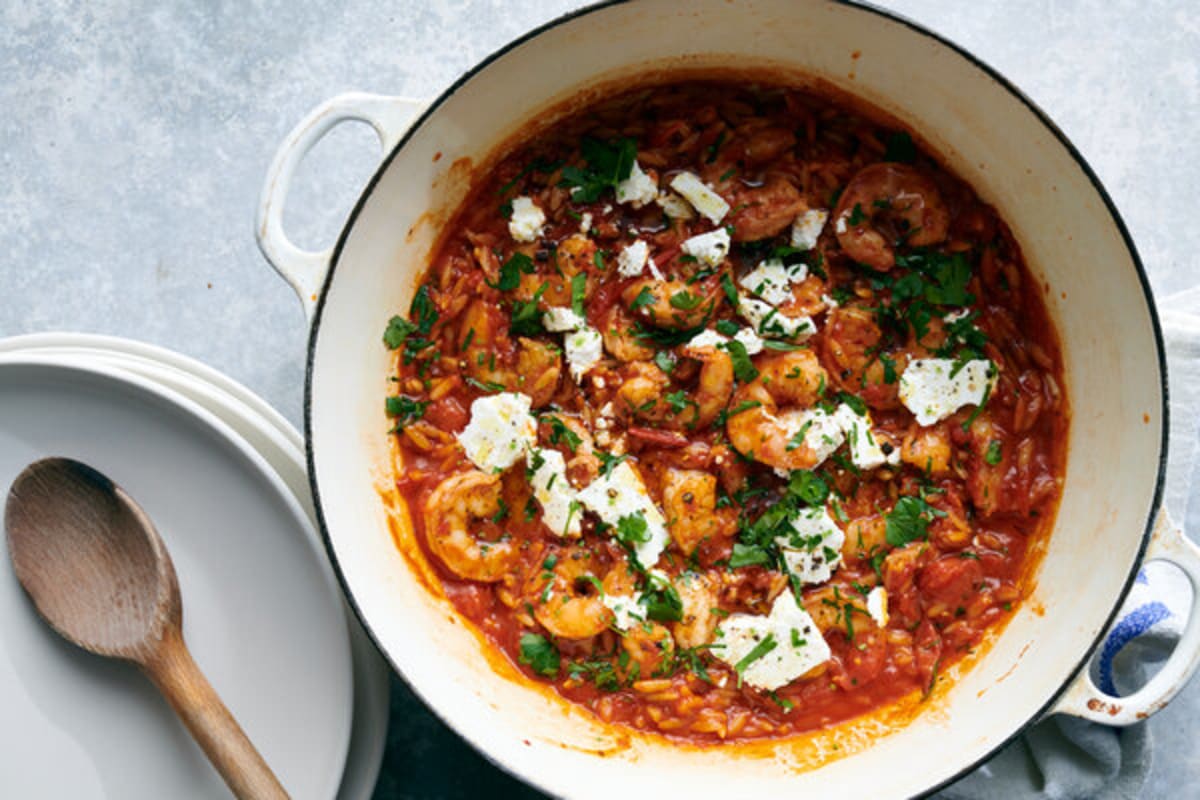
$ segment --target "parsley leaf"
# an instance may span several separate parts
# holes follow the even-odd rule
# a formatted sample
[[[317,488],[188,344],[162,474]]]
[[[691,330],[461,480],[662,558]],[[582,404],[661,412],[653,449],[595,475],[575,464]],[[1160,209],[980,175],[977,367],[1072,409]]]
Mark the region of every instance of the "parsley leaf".
[[[763,546],[744,544],[740,542],[735,542],[727,565],[732,569],[748,566],[769,564],[772,560],[769,552]]]
[[[571,303],[573,312],[581,318],[586,318],[584,303],[586,292],[587,274],[581,272],[572,277],[571,282]]]
[[[745,670],[754,663],[774,650],[778,645],[774,638],[773,634],[768,634],[765,638],[758,643],[751,651],[734,665],[735,672],[738,674],[738,684],[740,688],[742,680],[742,676]]]
[[[560,655],[555,645],[539,634],[523,633],[520,639],[520,663],[529,665],[534,672],[547,677],[556,677],[559,671],[561,663]]]
[[[495,288],[504,291],[511,291],[519,286],[521,273],[530,274],[534,273],[535,267],[533,260],[522,252],[514,252],[506,262],[501,266],[499,278]]]
[[[749,383],[759,376],[759,372],[755,367],[743,343],[736,340],[731,340],[723,345],[730,355],[733,366],[735,376],[741,383]]]
[[[615,455],[598,450],[593,452],[601,462],[601,467],[599,473],[599,477],[609,477],[615,468],[629,456],[627,454],[619,455]]]
[[[620,542],[630,547],[634,547],[638,544],[648,542],[650,538],[647,522],[641,513],[637,513],[620,517],[617,524],[615,536]]]
[[[893,132],[888,138],[884,156],[885,161],[905,163],[912,163],[917,155],[917,149],[910,135],[903,131]]]
[[[810,470],[793,470],[789,478],[788,492],[794,495],[805,504],[812,506],[824,505],[830,495],[830,488],[824,479],[816,473]]]
[[[531,336],[544,332],[541,316],[538,309],[538,303],[550,284],[544,282],[538,289],[530,301],[514,301],[511,315],[510,330],[513,334]]]
[[[999,464],[1002,459],[1002,443],[998,440],[992,440],[989,445],[985,454],[984,459],[986,463],[992,466]]]
[[[641,595],[641,602],[646,609],[646,615],[648,619],[661,622],[681,621],[683,615],[682,602],[677,590],[671,583],[652,576],[648,590]]]
[[[397,420],[393,432],[401,432],[404,427],[422,418],[429,403],[428,401],[419,401],[407,396],[388,396],[385,401],[385,409],[387,414]]]
[[[637,145],[633,139],[622,138],[610,143],[585,136],[581,143],[581,152],[586,163],[586,168],[568,166],[563,169],[561,185],[571,187],[571,199],[580,203],[591,203],[596,201],[606,189],[612,188],[629,177],[637,157]]]
[[[636,311],[641,308],[649,305],[655,302],[655,297],[652,291],[647,286],[643,286],[638,294],[630,304],[630,311]]]
[[[926,537],[929,523],[936,517],[946,514],[931,506],[922,497],[912,496],[905,496],[898,499],[893,509],[886,517],[886,539],[889,544],[898,547]]]

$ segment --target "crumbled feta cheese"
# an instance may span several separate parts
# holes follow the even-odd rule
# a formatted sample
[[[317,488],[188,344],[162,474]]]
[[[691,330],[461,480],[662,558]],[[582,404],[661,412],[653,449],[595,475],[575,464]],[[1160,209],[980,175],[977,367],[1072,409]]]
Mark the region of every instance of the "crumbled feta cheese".
[[[567,334],[564,339],[564,350],[569,366],[572,377],[578,382],[583,378],[584,374],[599,362],[603,355],[603,343],[601,334],[593,328],[585,326]]]
[[[722,263],[728,254],[731,242],[729,233],[723,227],[704,234],[697,235],[683,241],[680,248],[684,253],[693,257],[703,264],[710,267],[717,267]]]
[[[823,462],[839,448],[845,440],[842,418],[836,413],[830,414],[819,408],[785,411],[778,416],[789,442],[788,447],[794,449],[802,444],[812,453],[815,459],[814,467]]]
[[[776,538],[788,570],[803,585],[819,584],[829,580],[841,562],[841,550],[844,543],[844,534],[823,506],[803,509],[790,522],[792,533]]]
[[[887,593],[885,588],[881,586],[875,586],[868,594],[866,600],[867,610],[869,614],[879,627],[883,628],[887,626],[889,618]]]
[[[635,277],[641,274],[649,259],[649,245],[644,241],[640,239],[622,249],[618,256],[617,263],[619,274],[623,277]]]
[[[793,317],[785,315],[772,305],[745,295],[739,295],[738,311],[755,329],[758,334],[771,338],[798,339],[802,341],[816,332],[816,327],[810,317],[804,315]]]
[[[875,469],[885,464],[896,465],[900,463],[900,448],[892,447],[886,455],[873,433],[870,415],[861,416],[848,405],[843,404],[838,410],[849,446],[850,456],[854,465],[860,469],[867,470]]]
[[[948,359],[933,358],[910,361],[900,378],[899,393],[901,401],[914,415],[919,425],[928,426],[946,418],[965,405],[980,405],[984,403],[995,379],[995,369],[990,360],[976,359],[963,363]]]
[[[503,392],[478,398],[471,404],[471,420],[457,438],[469,460],[483,471],[499,471],[511,467],[536,441],[536,422],[531,413],[531,397],[518,393]]]
[[[541,236],[546,217],[542,210],[528,196],[522,196],[512,199],[512,212],[508,225],[510,233],[513,239],[519,242],[532,242]]]
[[[829,218],[829,211],[822,209],[810,209],[798,216],[794,222],[791,231],[791,246],[801,250],[810,250],[816,247],[820,234]]]
[[[639,603],[637,598],[629,595],[606,594],[600,599],[614,614],[614,625],[619,631],[624,632],[646,620],[645,608]]]
[[[748,355],[752,356],[762,352],[765,346],[764,340],[750,328],[741,328],[733,335],[733,340],[741,343],[745,349]]]
[[[635,160],[628,178],[618,183],[615,188],[616,200],[621,203],[627,203],[637,209],[655,200],[658,194],[658,188],[656,182],[642,170],[639,164]]]
[[[837,218],[835,225],[835,232],[839,235],[845,234],[847,231],[847,224],[849,212],[845,212]]]
[[[607,525],[616,528],[623,517],[640,516],[646,521],[647,541],[634,545],[634,555],[643,568],[654,567],[670,540],[665,519],[650,497],[639,474],[628,461],[622,461],[606,475],[602,475],[578,493],[579,498],[587,509],[594,513]]]
[[[719,224],[729,211],[730,207],[724,199],[707,185],[696,175],[690,172],[681,172],[671,180],[670,186],[684,198],[703,216],[710,220],[714,224]]]
[[[823,303],[827,309],[834,309],[840,306],[839,305],[836,300],[827,294],[822,294],[821,299]]]
[[[656,201],[663,210],[664,214],[671,219],[689,220],[693,218],[695,214],[690,204],[676,193],[672,192],[662,192],[656,197]]]
[[[690,348],[718,347],[728,342],[728,338],[712,329],[707,329],[695,335],[692,339],[688,341],[686,346]]]
[[[773,691],[794,681],[829,659],[832,652],[808,612],[798,604],[791,590],[787,589],[777,597],[769,615],[732,614],[718,628],[712,651],[715,656],[736,669],[740,665],[741,678],[747,683],[764,690]]]
[[[967,317],[973,312],[968,308],[963,308],[947,314],[944,319],[944,322],[948,325],[958,321]]]
[[[549,332],[565,332],[578,330],[586,326],[586,320],[569,307],[551,307],[544,312],[542,318],[543,325]]]
[[[712,329],[705,329],[688,341],[685,346],[689,348],[724,347],[729,343],[730,338]],[[732,338],[743,345],[748,355],[752,356],[762,352],[765,346],[763,340],[752,330],[748,328],[742,328],[737,331]]]
[[[807,276],[807,267],[801,263],[788,268],[780,259],[770,259],[759,263],[755,269],[742,276],[739,280],[741,286],[775,307],[793,298],[791,284],[803,281]]]
[[[530,465],[534,467],[530,483],[535,498],[541,506],[545,525],[556,535],[576,537],[581,535],[581,509],[575,491],[567,479],[564,456],[560,452],[549,449],[534,449],[529,458]]]
[[[593,220],[593,215],[589,212],[584,212],[581,216],[580,220],[579,231],[581,235],[588,235],[591,229]]]

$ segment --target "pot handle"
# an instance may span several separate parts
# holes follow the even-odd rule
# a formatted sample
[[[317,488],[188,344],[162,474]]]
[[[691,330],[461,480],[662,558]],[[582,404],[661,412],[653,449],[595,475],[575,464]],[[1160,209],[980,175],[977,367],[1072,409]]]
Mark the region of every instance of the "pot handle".
[[[313,109],[283,140],[267,172],[256,215],[256,237],[260,250],[268,262],[295,290],[310,322],[332,257],[333,246],[320,251],[306,251],[290,241],[283,228],[282,217],[292,177],[303,158],[331,128],[348,121],[361,121],[371,126],[377,135],[384,155],[392,151],[419,112],[427,106],[427,102],[407,98],[354,92],[335,96]]]
[[[1174,564],[1187,576],[1192,588],[1191,604],[1185,629],[1174,650],[1161,669],[1140,689],[1127,697],[1114,697],[1100,690],[1091,678],[1088,667],[1084,668],[1067,691],[1049,713],[1061,713],[1112,726],[1126,726],[1142,721],[1163,708],[1184,686],[1200,664],[1200,549],[1169,518],[1164,510],[1160,510],[1143,563],[1160,560]]]

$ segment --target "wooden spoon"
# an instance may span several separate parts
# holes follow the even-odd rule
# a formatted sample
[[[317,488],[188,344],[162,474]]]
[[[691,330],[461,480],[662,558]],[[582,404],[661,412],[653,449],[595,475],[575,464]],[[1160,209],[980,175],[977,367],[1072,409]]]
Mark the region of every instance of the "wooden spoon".
[[[192,659],[181,634],[182,606],[177,578],[169,554],[149,518],[125,492],[96,470],[66,458],[48,458],[31,464],[15,480],[8,495],[5,518],[9,551],[17,578],[46,622],[67,640],[91,653],[135,662],[156,685],[238,798],[287,798],[287,793]]]

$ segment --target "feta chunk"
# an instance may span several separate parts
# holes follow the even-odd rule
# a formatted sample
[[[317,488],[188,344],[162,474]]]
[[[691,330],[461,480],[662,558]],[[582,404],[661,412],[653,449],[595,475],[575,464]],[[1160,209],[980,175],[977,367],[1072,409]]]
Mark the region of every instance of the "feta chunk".
[[[512,212],[508,225],[510,234],[515,241],[528,243],[535,241],[541,236],[546,217],[542,210],[528,196],[520,196],[513,199],[512,204]]]
[[[875,586],[868,594],[866,599],[867,611],[872,618],[880,628],[886,627],[889,619],[887,593],[885,588],[881,586]]]
[[[787,589],[777,597],[769,615],[732,614],[718,628],[712,652],[718,658],[738,670],[743,681],[762,690],[773,691],[794,681],[829,659],[832,652],[808,612],[798,604],[791,590]]]
[[[649,245],[644,241],[640,239],[624,247],[618,256],[617,262],[618,272],[622,277],[635,277],[641,274],[649,259]]]
[[[543,325],[549,332],[566,332],[578,330],[586,326],[586,320],[569,307],[551,307],[544,312],[542,318]]]
[[[765,347],[764,340],[750,328],[741,328],[734,334],[733,340],[741,343],[745,349],[748,355],[752,356],[762,352]]]
[[[729,341],[728,338],[712,329],[707,329],[695,335],[692,339],[687,342],[687,347],[698,349],[708,347],[718,347],[725,344]]]
[[[658,195],[658,188],[656,182],[642,170],[639,164],[635,161],[632,167],[629,177],[617,184],[615,188],[617,202],[630,204],[633,208],[638,209],[655,200]]]
[[[838,410],[843,422],[843,427],[849,446],[850,456],[854,465],[860,469],[867,470],[875,469],[886,464],[895,465],[900,464],[900,448],[892,447],[886,455],[874,435],[869,414],[861,416],[848,405],[843,404]]]
[[[844,534],[823,506],[803,509],[789,521],[793,532],[776,538],[788,570],[803,585],[819,584],[829,580],[841,562],[841,550],[844,543]]]
[[[724,348],[730,343],[730,338],[712,329],[706,329],[693,337],[685,346],[689,348],[720,347]],[[732,339],[742,344],[748,355],[752,356],[762,352],[765,346],[764,341],[752,330],[748,328],[742,328],[735,333]]]
[[[531,413],[531,399],[527,394],[503,392],[478,398],[471,404],[471,420],[457,438],[469,460],[479,469],[490,472],[508,469],[536,443],[536,422]]]
[[[802,282],[807,276],[807,267],[801,263],[788,268],[780,259],[770,259],[759,263],[755,269],[742,276],[739,280],[741,286],[773,306],[778,306],[793,298],[791,288],[792,284]]]
[[[534,449],[530,456],[530,466],[534,468],[530,483],[535,498],[542,508],[543,522],[555,535],[577,537],[581,535],[581,509],[575,491],[567,479],[564,456],[560,452],[549,449]]]
[[[845,439],[843,417],[837,412],[830,414],[819,408],[786,411],[777,416],[789,440],[788,448],[793,449],[804,445],[813,455],[815,460],[814,467],[822,463],[842,445]]]
[[[605,594],[601,599],[604,605],[612,611],[614,616],[614,627],[620,631],[624,632],[646,620],[646,614],[645,609],[637,598],[629,595]]]
[[[949,359],[932,358],[910,361],[900,378],[899,395],[902,402],[914,415],[919,425],[928,426],[946,418],[965,405],[983,405],[995,380],[995,368],[990,360],[976,359],[962,363]]]
[[[582,235],[588,235],[591,229],[593,220],[593,215],[589,212],[585,212],[580,216],[579,233]]]
[[[771,338],[796,339],[802,341],[816,332],[816,327],[810,317],[804,315],[793,317],[785,315],[772,305],[745,295],[739,295],[738,313],[751,324],[758,334]]]
[[[697,235],[683,241],[680,249],[686,254],[695,258],[701,263],[709,267],[717,267],[724,261],[729,252],[731,242],[729,233],[723,227],[704,234]]]
[[[810,209],[798,216],[794,222],[791,231],[791,246],[801,250],[810,250],[816,247],[820,234],[829,218],[829,211],[822,209]]]
[[[706,184],[696,174],[689,172],[681,172],[671,180],[670,185],[675,191],[689,202],[695,210],[715,224],[719,224],[729,211],[730,207],[726,201]]]
[[[656,201],[666,216],[673,220],[677,219],[688,220],[694,218],[695,214],[690,204],[676,193],[672,192],[662,192],[656,197]]]
[[[845,212],[837,218],[835,225],[835,230],[836,234],[841,235],[846,233],[848,229],[847,225],[850,212]]]
[[[567,334],[564,339],[564,350],[572,376],[578,383],[586,373],[600,361],[603,355],[603,342],[601,334],[593,328],[585,326]]]
[[[628,461],[622,461],[607,475],[602,475],[578,493],[579,498],[586,508],[594,513],[607,525],[617,528],[622,518],[639,516],[646,521],[646,541],[638,543],[633,548],[634,555],[642,567],[649,568],[656,564],[670,540],[665,519],[650,497],[640,475]]]

